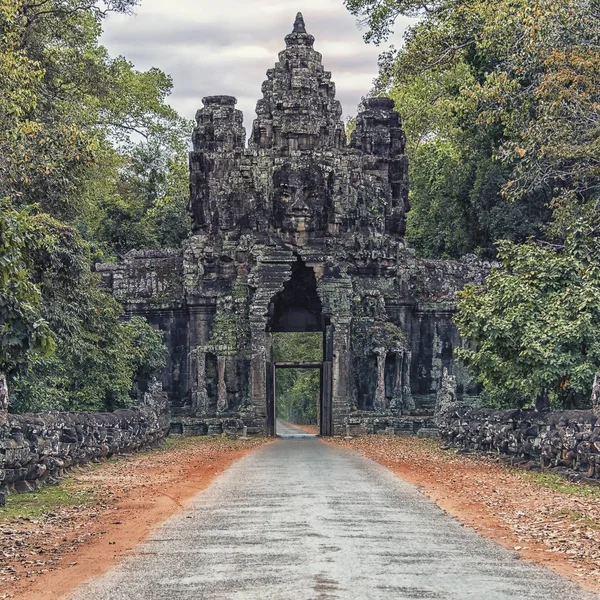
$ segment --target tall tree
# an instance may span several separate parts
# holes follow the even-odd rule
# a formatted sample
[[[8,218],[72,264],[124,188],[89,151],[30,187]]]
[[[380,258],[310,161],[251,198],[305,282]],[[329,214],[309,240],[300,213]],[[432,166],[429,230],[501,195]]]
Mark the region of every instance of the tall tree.
[[[98,277],[92,273],[92,262],[102,254],[115,257],[122,248],[100,227],[115,204],[141,204],[145,238],[157,245],[169,240],[180,241],[182,228],[171,222],[169,233],[160,231],[163,218],[183,219],[185,200],[179,195],[178,162],[187,141],[188,124],[165,103],[173,81],[156,68],[142,73],[123,57],[112,58],[98,42],[103,18],[110,12],[130,12],[136,0],[0,0],[0,223],[0,371],[10,375],[13,410],[112,408],[128,404],[135,395],[134,380],[145,380],[164,360],[161,335],[138,318],[124,325],[119,320],[120,307],[101,287]],[[162,151],[160,169],[139,171],[137,186],[127,186],[143,148],[159,144]],[[49,350],[56,343],[53,355],[31,350]],[[146,191],[154,186],[161,191],[154,196]],[[129,211],[127,219],[139,218]]]
[[[0,394],[2,398],[0,404],[0,411],[5,410],[8,404],[8,389],[6,377],[13,374],[34,353],[47,356],[52,353],[55,344],[48,323],[44,320],[40,304],[40,292],[31,277],[31,269],[33,262],[32,254],[38,249],[40,232],[27,213],[15,211],[4,201],[0,201]]]
[[[35,203],[52,216],[72,222],[78,221],[83,231],[94,232],[87,223],[101,220],[102,205],[111,197],[117,197],[121,170],[128,164],[137,139],[160,140],[162,147],[173,153],[180,152],[187,142],[190,125],[164,102],[172,88],[172,79],[156,68],[140,73],[123,57],[111,58],[105,48],[98,43],[103,19],[109,11],[128,12],[136,1],[101,2],[85,0],[3,0],[6,6],[0,17],[0,32],[10,58],[0,63],[0,76],[9,81],[14,110],[4,113],[9,120],[0,135],[0,145],[3,151],[3,176],[0,182],[0,196],[10,197],[14,203],[23,206]]]
[[[129,405],[136,396],[136,381],[142,382],[150,377],[151,373],[165,365],[165,349],[160,332],[156,331],[140,318],[123,324],[120,319],[122,308],[99,283],[99,276],[91,271],[89,247],[74,228],[44,214],[31,216],[37,235],[36,243],[30,253],[29,276],[39,295],[38,311],[56,344],[55,352],[49,356],[38,353],[31,356],[12,372],[11,387],[13,391],[11,403],[12,409],[20,411],[45,410],[100,410]]]
[[[449,156],[464,178],[464,188],[456,189],[456,178],[437,177],[436,184],[454,213],[467,214],[468,228],[457,225],[460,235],[472,249],[489,254],[496,239],[523,241],[529,235],[544,235],[543,224],[550,220],[550,212],[579,210],[592,196],[597,197],[598,115],[598,0],[475,1],[449,0],[346,0],[347,7],[369,23],[366,39],[380,43],[390,32],[399,15],[421,17],[408,31],[405,45],[400,51],[383,56],[379,87],[396,99],[404,116],[410,142],[421,149],[414,155],[411,169],[414,180],[425,177],[434,160],[439,160],[439,143],[453,148]],[[409,219],[409,234],[426,254],[446,254],[456,232],[447,234],[443,246],[427,244],[426,222],[437,215],[429,210],[428,197],[417,186],[412,197],[413,215]],[[452,162],[443,162],[441,172],[452,170]]]

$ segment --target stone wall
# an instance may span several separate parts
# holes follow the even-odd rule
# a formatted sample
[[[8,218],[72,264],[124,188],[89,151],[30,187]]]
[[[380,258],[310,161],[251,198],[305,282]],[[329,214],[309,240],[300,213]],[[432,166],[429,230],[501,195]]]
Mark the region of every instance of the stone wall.
[[[517,462],[533,467],[564,469],[574,470],[589,478],[598,478],[600,474],[600,418],[592,411],[539,412],[531,410],[513,410],[475,409],[462,403],[452,403],[444,408],[436,419],[441,437],[449,444],[467,451],[491,452],[515,458]]]
[[[109,413],[52,413],[46,414],[0,415],[0,506],[4,504],[8,492],[26,492],[35,489],[38,485],[56,483],[68,468],[117,454],[129,453],[158,444],[167,436],[170,424],[170,414],[168,398],[159,384],[153,384],[138,406]]]
[[[183,263],[182,250],[153,250],[143,251],[131,250],[119,264],[97,264],[95,268],[102,278],[104,285],[112,291],[113,295],[124,307],[124,317],[128,319],[137,316],[142,316],[153,326],[163,333],[163,339],[167,349],[167,365],[158,375],[175,411],[188,392],[188,352],[187,325],[189,318],[189,311],[185,301]]]
[[[190,200],[191,232],[180,250],[131,251],[119,265],[97,265],[105,284],[123,305],[125,318],[140,314],[164,333],[170,360],[160,376],[172,404],[174,435],[198,435],[246,429],[248,433],[274,435],[276,366],[271,353],[273,332],[322,332],[321,434],[345,434],[347,429],[366,432],[407,430],[414,425],[403,418],[431,416],[438,384],[444,368],[456,376],[458,395],[477,394],[477,387],[453,358],[453,350],[462,344],[453,320],[457,292],[469,283],[483,283],[490,266],[471,256],[458,261],[422,260],[404,241],[408,196],[408,161],[400,116],[389,98],[366,98],[348,143],[332,78],[299,13],[273,67],[267,71],[248,146],[241,113],[233,96],[206,96],[197,114],[190,160]]]

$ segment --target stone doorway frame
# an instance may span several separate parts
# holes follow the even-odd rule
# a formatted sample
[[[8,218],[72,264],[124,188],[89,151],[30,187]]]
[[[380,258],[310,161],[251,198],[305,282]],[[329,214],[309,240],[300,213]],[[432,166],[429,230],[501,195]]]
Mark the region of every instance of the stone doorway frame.
[[[328,325],[323,332],[323,360],[314,362],[276,362],[273,357],[272,332],[266,332],[270,354],[266,366],[266,405],[267,435],[271,437],[276,437],[276,372],[278,368],[320,369],[319,424],[319,435],[324,436],[333,436],[333,339],[334,329],[333,325]]]

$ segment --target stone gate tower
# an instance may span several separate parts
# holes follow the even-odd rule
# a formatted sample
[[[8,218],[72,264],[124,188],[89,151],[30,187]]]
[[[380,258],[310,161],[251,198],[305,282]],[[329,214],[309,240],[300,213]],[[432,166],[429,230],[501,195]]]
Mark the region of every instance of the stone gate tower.
[[[236,99],[229,96],[208,96],[197,114],[190,160],[190,194],[191,234],[181,251],[130,252],[122,264],[97,266],[129,315],[142,314],[164,331],[171,357],[163,382],[172,399],[175,431],[187,434],[213,433],[247,426],[250,433],[274,433],[274,365],[270,353],[272,331],[322,331],[324,335],[321,420],[322,434],[418,428],[431,405],[443,367],[453,371],[452,350],[460,341],[451,320],[455,294],[467,281],[480,281],[485,273],[480,264],[469,260],[459,262],[419,260],[403,241],[408,205],[408,163],[400,118],[391,99],[366,99],[349,144],[346,140],[340,103],[335,99],[335,87],[300,13],[274,67],[267,72],[248,145],[241,112],[235,108]]]

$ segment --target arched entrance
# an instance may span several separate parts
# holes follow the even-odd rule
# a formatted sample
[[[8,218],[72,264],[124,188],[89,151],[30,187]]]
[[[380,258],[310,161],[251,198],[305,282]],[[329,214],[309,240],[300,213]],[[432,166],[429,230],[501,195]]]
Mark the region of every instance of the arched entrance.
[[[299,258],[292,266],[292,276],[284,285],[284,289],[271,299],[268,310],[267,336],[278,333],[322,332],[322,353],[319,361],[277,361],[273,354],[273,344],[269,343],[270,354],[267,356],[266,383],[267,434],[271,436],[276,435],[276,385],[277,369],[320,369],[319,420],[319,435],[328,436],[333,435],[332,405],[333,328],[327,315],[323,314],[322,305],[318,293],[314,271]]]

